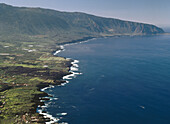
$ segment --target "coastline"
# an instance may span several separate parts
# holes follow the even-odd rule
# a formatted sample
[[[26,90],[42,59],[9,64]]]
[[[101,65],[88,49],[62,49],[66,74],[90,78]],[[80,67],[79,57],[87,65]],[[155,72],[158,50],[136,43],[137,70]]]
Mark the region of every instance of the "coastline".
[[[48,95],[42,96],[40,96],[39,99],[46,99],[44,100],[40,100],[40,104],[41,102],[42,104],[37,106],[37,113],[38,113],[43,116],[46,121],[44,122],[47,124],[58,123],[56,122],[60,121],[60,118],[54,117],[50,114],[47,112],[43,110],[48,107],[48,103],[45,104],[45,101],[49,101],[53,99],[57,100],[59,98],[53,98],[54,96],[45,92],[45,90],[49,89],[54,88],[54,85],[46,85],[48,86],[41,87],[40,90],[41,91],[47,94]],[[74,60],[70,58],[66,58],[64,59],[70,60],[69,72],[70,73],[64,76],[59,80],[62,80],[62,82],[58,84],[55,85],[58,86],[65,86],[68,82],[69,84],[69,80],[72,80],[70,79],[76,78],[77,75],[82,75],[82,73],[78,72],[78,69],[79,65],[78,66],[79,61],[78,60]],[[62,45],[60,45],[60,49],[56,51],[56,52],[52,54],[56,56],[58,55],[56,54],[60,54],[59,53],[65,50],[64,46],[77,44],[78,43],[87,42],[92,40],[96,38],[91,38],[93,39],[90,39],[83,41],[73,43],[69,43]],[[65,115],[68,113],[59,113],[57,114]]]
[[[41,97],[40,95],[39,99],[41,99],[40,102],[40,103],[44,103],[40,105],[38,105],[37,110],[38,113],[43,116],[45,120],[48,120],[44,123],[49,124],[56,123],[61,120],[59,119],[61,118],[54,117],[50,114],[44,110],[44,109],[48,107],[49,104],[44,102],[46,101],[50,101],[54,99],[54,100],[58,100],[58,98],[56,98],[51,94],[46,93],[45,90],[49,89],[54,88],[54,85],[50,85],[46,87],[45,87],[39,90],[47,94],[47,96],[43,96]],[[76,72],[78,71],[78,65],[79,61],[77,60],[75,60],[71,62],[70,70],[69,73],[71,73],[62,77],[64,78],[60,79],[65,81],[63,81],[59,84],[56,84],[56,86],[64,86],[68,83],[69,83],[68,79],[69,80],[76,77],[78,75],[83,74],[81,73]],[[68,113],[59,113],[57,114],[65,115]],[[74,69],[76,68],[77,70]]]
[[[15,73],[17,72],[18,75],[22,75],[19,78],[23,80],[23,84],[18,83],[21,81],[9,84],[5,83],[4,84],[2,88],[3,90],[1,91],[7,91],[7,94],[6,92],[1,94],[2,99],[0,99],[4,102],[0,102],[1,105],[2,103],[3,114],[1,114],[1,118],[2,117],[8,116],[11,112],[12,114],[11,110],[7,109],[8,105],[8,102],[6,102],[6,99],[13,98],[17,99],[18,98],[22,98],[22,99],[26,98],[21,95],[25,92],[22,92],[18,89],[23,89],[23,91],[32,91],[36,93],[26,93],[31,96],[32,96],[28,102],[25,100],[25,103],[23,104],[19,100],[18,104],[17,102],[13,102],[12,105],[15,106],[11,108],[15,114],[16,115],[18,115],[16,117],[12,117],[10,121],[12,122],[14,120],[25,122],[30,122],[47,123],[51,123],[55,122],[53,120],[58,121],[49,114],[44,111],[39,111],[38,113],[38,109],[40,106],[47,107],[45,106],[49,107],[45,103],[45,101],[49,101],[49,103],[51,99],[56,99],[57,101],[57,98],[53,98],[51,95],[46,93],[46,89],[55,87],[54,86],[54,85],[59,86],[65,85],[70,82],[68,80],[72,79],[73,78],[75,74],[81,74],[77,72],[76,73],[78,66],[78,62],[77,60],[74,64],[75,61],[69,58],[66,58],[58,56],[58,53],[65,50],[64,46],[87,42],[97,38],[104,38],[113,37],[117,38],[121,37],[125,37],[125,35],[113,35],[115,36],[110,36],[91,38],[91,39],[74,42],[72,43],[70,42],[66,44],[55,47],[56,48],[53,47],[50,51],[49,50],[52,47],[48,47],[48,53],[41,57],[37,55],[38,56],[30,56],[35,58],[35,61],[38,57],[38,59],[42,63],[47,60],[50,61],[51,59],[54,63],[51,64],[56,65],[55,61],[58,61],[64,63],[64,64],[59,65],[59,68],[48,68],[48,64],[45,64],[39,67],[34,63],[23,63],[15,66],[9,67],[12,65],[7,65],[0,67],[3,69],[14,69]],[[8,96],[8,98],[4,98],[8,95],[8,91],[15,93],[19,93],[20,97],[18,97]],[[18,112],[18,113],[12,108],[17,107],[19,107],[22,106],[23,110]],[[49,72],[47,71],[54,70],[49,76],[49,73],[44,73],[41,71]],[[10,72],[9,71],[9,75],[10,73],[12,74],[11,79],[15,76],[14,73]],[[136,35],[132,36],[130,35],[126,35],[126,37],[135,37]],[[8,121],[3,118],[2,119],[6,124],[6,121]],[[33,51],[30,55],[35,55]],[[38,80],[42,78],[40,77],[44,77],[43,80]],[[16,88],[18,91],[13,92]],[[40,72],[37,76],[36,72]],[[56,57],[51,54],[53,54],[57,55]],[[31,106],[26,106],[27,103]],[[23,73],[26,76],[22,76]],[[31,79],[34,82],[30,82]],[[57,51],[53,52],[55,51],[57,47]],[[46,66],[46,68],[44,67],[42,66]],[[44,117],[46,114],[46,118]],[[62,80],[65,79],[66,81]],[[64,69],[64,71],[61,70]],[[31,71],[31,73],[28,72]],[[50,81],[47,80],[50,79]],[[74,65],[73,67],[71,66]],[[39,68],[42,67],[44,68]],[[9,95],[11,94],[10,92]],[[18,110],[20,109],[15,109]],[[6,112],[5,114],[3,113]],[[0,122],[1,124],[1,119]]]
[[[74,63],[74,60],[71,59],[58,56],[58,54],[60,52],[65,50],[64,46],[87,42],[92,40],[96,38],[93,37],[93,38],[86,40],[79,41],[72,43],[70,42],[66,44],[55,47],[48,46],[48,52],[42,54],[42,51],[44,50],[43,46],[40,51],[30,53],[26,51],[23,52],[27,53],[24,55],[27,56],[27,54],[31,54],[31,61],[33,57],[35,59],[32,63],[28,57],[28,62],[16,65],[10,65],[3,64],[5,65],[0,68],[7,70],[9,74],[11,74],[10,80],[15,80],[9,84],[5,83],[3,84],[1,90],[2,88],[1,96],[2,98],[0,103],[2,106],[2,111],[0,123],[5,123],[10,119],[11,123],[13,120],[25,122],[29,122],[48,123],[50,122],[50,118],[55,119],[50,116],[43,117],[43,113],[46,111],[39,112],[36,110],[38,110],[40,106],[46,107],[44,101],[48,101],[52,99],[51,95],[46,93],[45,90],[49,88],[53,88],[54,85],[59,86],[65,85],[65,84],[69,83],[68,79],[69,80],[74,77],[75,74],[81,74],[77,72],[78,65],[74,65],[79,63],[78,62]],[[15,96],[17,93],[21,97],[17,97],[11,96],[10,95],[12,91]],[[17,100],[17,102],[11,100],[11,102],[7,102],[7,99],[10,99],[13,98]],[[12,102],[12,106],[11,109],[8,109],[8,104]],[[16,107],[22,107],[24,108],[20,111],[19,109],[13,109]],[[28,99],[21,94],[25,93],[28,95]],[[124,35],[120,36],[114,35],[115,38],[124,37]],[[20,55],[15,56],[23,59],[24,60],[26,59]],[[19,99],[19,98],[25,99],[26,100],[22,103]],[[33,45],[28,45],[29,49],[33,49]],[[35,63],[38,59],[41,64],[41,65]],[[95,37],[99,39],[102,38],[107,38],[106,36],[104,37]],[[15,76],[19,76],[20,77],[16,80]],[[39,53],[44,56],[38,56],[40,55],[35,53]],[[39,46],[35,46],[37,50],[39,47]],[[10,114],[12,117],[7,118]],[[71,67],[73,64],[75,67]],[[20,82],[19,79],[23,79]],[[12,113],[12,112],[15,113],[12,116]],[[52,62],[51,66],[49,63]],[[52,55],[54,54],[57,55],[57,56]],[[66,81],[63,80],[64,77]],[[18,62],[19,61],[14,61],[14,62]],[[57,51],[53,51],[57,49]],[[43,63],[46,61],[47,63]],[[59,62],[59,64],[57,63],[55,62]],[[9,49],[11,49],[10,46]],[[22,52],[24,51],[19,51]],[[68,77],[71,76],[73,77]],[[18,116],[13,116],[16,115]]]
[[[43,110],[48,107],[48,104],[45,104],[46,101],[50,101],[53,97],[52,95],[45,92],[45,90],[49,89],[54,88],[54,85],[46,85],[48,86],[41,87],[40,90],[41,91],[45,93],[46,94],[48,95],[43,96],[41,96],[38,98],[41,99],[48,98],[39,102],[43,104],[38,104],[36,110],[37,110],[36,112],[43,116],[44,119],[46,124],[50,124],[57,123],[60,121],[60,118],[54,117],[49,113],[46,111]],[[78,60],[74,60],[71,58],[66,58],[64,59],[70,60],[70,65],[68,66],[69,68],[69,73],[65,75],[60,79],[58,80],[62,80],[62,82],[55,85],[56,86],[65,86],[68,82],[69,84],[69,80],[72,80],[70,79],[77,77],[75,76],[80,75],[83,73],[79,73],[78,70],[79,64],[78,66],[79,61]],[[84,38],[77,40],[71,41],[73,42],[68,42],[60,44],[57,44],[60,48],[56,51],[52,53],[54,56],[58,56],[59,53],[63,51],[65,51],[65,50],[64,46],[73,45],[77,44],[82,43],[88,42],[94,40],[98,38],[104,38],[115,37],[132,36],[130,35],[116,35],[112,36],[108,36],[96,37]],[[57,99],[59,98],[55,98],[53,99]],[[66,124],[68,123],[64,123],[62,124]],[[63,113],[65,114],[67,114],[68,113]],[[62,114],[62,113],[58,113],[61,114]]]

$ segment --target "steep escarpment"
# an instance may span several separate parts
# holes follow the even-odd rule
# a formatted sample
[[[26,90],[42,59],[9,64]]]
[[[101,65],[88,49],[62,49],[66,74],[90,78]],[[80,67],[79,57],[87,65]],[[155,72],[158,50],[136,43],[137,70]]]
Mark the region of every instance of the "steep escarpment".
[[[0,33],[1,39],[7,40],[11,39],[15,40],[45,40],[52,40],[58,43],[79,39],[86,37],[98,37],[102,36],[121,35],[137,35],[152,34],[165,33],[162,29],[156,26],[148,24],[133,22],[120,20],[118,19],[100,17],[84,13],[74,12],[62,12],[53,10],[38,8],[15,7],[8,5],[4,4],[0,4]]]

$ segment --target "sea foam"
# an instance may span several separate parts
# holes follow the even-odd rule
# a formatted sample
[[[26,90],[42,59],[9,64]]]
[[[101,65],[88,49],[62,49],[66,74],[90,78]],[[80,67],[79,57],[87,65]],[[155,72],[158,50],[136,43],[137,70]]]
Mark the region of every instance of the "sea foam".
[[[78,73],[78,67],[79,67],[78,65],[79,61],[77,60],[73,60],[75,61],[71,62],[72,67],[71,65],[70,70],[69,72],[72,73],[63,77],[63,80],[65,80],[65,83],[63,83],[60,85],[58,86],[64,86],[68,83],[70,82],[67,80],[71,80],[71,79],[76,77],[76,75],[80,75],[82,73]],[[40,106],[41,105],[37,106],[42,109],[38,109],[38,113],[44,116],[44,118],[48,118],[51,120],[48,122],[46,122],[46,124],[50,124],[59,122],[61,118],[57,117],[54,117],[48,113],[44,113],[44,111],[43,113],[44,109],[48,107],[49,103],[44,104],[46,105]],[[60,50],[57,51],[53,54],[56,55],[62,51],[64,51],[64,46],[60,46]],[[40,90],[43,91],[44,91],[51,88],[54,88],[54,86],[52,85],[49,86],[42,89]],[[63,116],[67,115],[67,113],[58,113],[57,115]],[[50,102],[52,100],[58,100],[58,98],[53,98],[53,99],[49,97],[43,97],[46,98],[50,98]],[[40,102],[44,102],[44,100],[40,100]],[[69,58],[65,58],[70,60],[72,59]],[[66,123],[62,122],[64,123],[62,124],[68,124]]]
[[[64,86],[68,83],[70,82],[67,80],[70,80],[74,78],[78,75],[80,75],[83,73],[79,73],[78,70],[79,64],[78,66],[79,61],[77,60],[73,60],[75,61],[71,62],[72,67],[71,65],[70,70],[69,72],[72,73],[63,77],[63,80],[65,80],[65,83],[63,83],[60,85],[58,86]],[[46,118],[48,118],[51,120],[48,122],[45,123],[47,124],[52,124],[60,121],[61,117],[60,118],[54,117],[47,112],[48,113],[45,113],[43,112],[44,108],[48,107],[48,104],[43,105],[45,106],[41,106],[39,105],[38,107],[42,108],[38,110],[39,114],[43,115],[45,119]],[[53,54],[56,55],[60,53],[60,52],[65,51],[64,46],[72,45],[77,44],[79,44],[77,43],[73,43],[69,44],[61,45],[59,50],[58,50]],[[48,87],[44,87],[46,88],[41,89],[41,91],[44,91],[50,88],[54,88],[55,87],[51,85]],[[88,40],[80,42],[79,43],[81,43],[88,42],[95,39],[96,38],[93,38]],[[57,115],[63,116],[67,115],[67,113],[58,113]],[[55,98],[51,99],[50,97],[50,101],[54,99],[54,100],[58,100],[58,98]],[[69,123],[62,122],[59,124],[67,124]],[[67,60],[71,60],[71,58],[66,58]],[[48,96],[47,98],[49,98]]]

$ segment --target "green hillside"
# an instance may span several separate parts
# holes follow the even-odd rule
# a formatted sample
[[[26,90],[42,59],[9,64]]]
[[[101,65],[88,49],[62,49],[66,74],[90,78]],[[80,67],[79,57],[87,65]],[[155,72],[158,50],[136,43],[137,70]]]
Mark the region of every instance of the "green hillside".
[[[105,18],[78,12],[73,13],[69,12],[61,12],[53,10],[37,8],[14,7],[9,5],[4,4],[0,4],[0,33],[1,39],[6,40],[40,40],[38,41],[45,40],[51,40],[57,43],[66,42],[73,40],[80,39],[86,37],[93,37],[106,36],[127,34],[130,35],[155,34],[164,32],[162,29],[152,25],[120,20],[116,19],[109,18]]]

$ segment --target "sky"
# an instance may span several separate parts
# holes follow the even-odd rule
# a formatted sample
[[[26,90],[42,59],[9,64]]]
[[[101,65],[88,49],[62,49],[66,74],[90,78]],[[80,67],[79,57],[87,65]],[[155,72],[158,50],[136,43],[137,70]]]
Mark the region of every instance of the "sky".
[[[47,8],[61,11],[76,12],[83,12],[99,16],[106,17],[116,18],[124,20],[134,21],[152,24],[163,27],[170,27],[170,0],[0,0],[0,3],[4,3],[16,6],[35,7]]]

